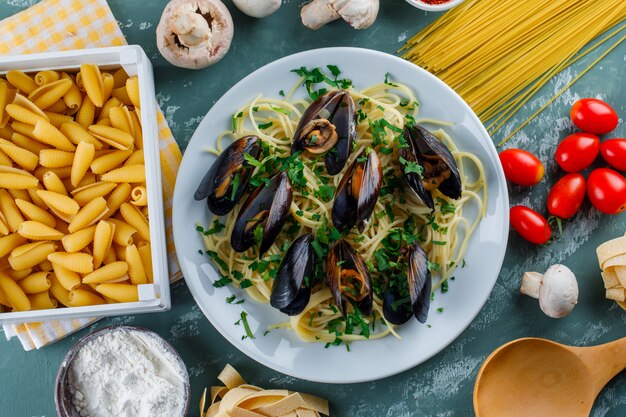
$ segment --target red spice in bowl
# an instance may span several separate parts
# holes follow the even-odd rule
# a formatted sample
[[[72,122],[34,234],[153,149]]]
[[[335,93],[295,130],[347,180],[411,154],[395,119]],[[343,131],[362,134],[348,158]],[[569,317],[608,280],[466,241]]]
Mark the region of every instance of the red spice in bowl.
[[[452,0],[419,0],[423,3],[431,5],[438,5],[447,3]]]

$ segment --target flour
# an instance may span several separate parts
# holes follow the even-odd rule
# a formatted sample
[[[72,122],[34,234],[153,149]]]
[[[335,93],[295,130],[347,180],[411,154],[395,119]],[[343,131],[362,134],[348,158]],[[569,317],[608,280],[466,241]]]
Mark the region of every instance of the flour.
[[[75,407],[83,417],[149,417],[160,416],[177,417],[183,415],[186,403],[185,372],[177,358],[169,352],[159,340],[147,334],[135,331],[123,330],[116,330],[104,334],[90,341],[80,349],[70,365],[68,374],[70,389]]]

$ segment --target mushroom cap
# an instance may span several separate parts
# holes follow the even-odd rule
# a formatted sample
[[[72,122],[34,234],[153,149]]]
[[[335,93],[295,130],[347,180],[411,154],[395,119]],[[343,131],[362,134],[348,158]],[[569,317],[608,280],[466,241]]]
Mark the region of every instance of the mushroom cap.
[[[229,50],[234,34],[234,26],[231,15],[225,5],[220,0],[172,0],[166,6],[156,30],[157,38],[157,45],[160,52],[167,61],[176,66],[192,69],[200,69],[211,65],[222,59]],[[174,31],[175,23],[179,18],[194,13],[199,13],[207,22],[209,32],[204,40],[198,44],[191,47],[185,46]]]
[[[336,11],[341,17],[355,29],[365,29],[371,26],[376,20],[379,10],[379,0],[329,0],[329,3],[332,9]]]
[[[555,318],[560,318],[569,314],[574,308],[577,302],[579,291],[576,278],[572,271],[564,265],[557,264],[552,266],[544,273],[541,286],[539,290],[539,302],[541,310],[550,317]]]
[[[268,16],[272,14],[278,10],[281,6],[282,0],[233,0],[234,5],[242,12],[250,17],[261,18]]]

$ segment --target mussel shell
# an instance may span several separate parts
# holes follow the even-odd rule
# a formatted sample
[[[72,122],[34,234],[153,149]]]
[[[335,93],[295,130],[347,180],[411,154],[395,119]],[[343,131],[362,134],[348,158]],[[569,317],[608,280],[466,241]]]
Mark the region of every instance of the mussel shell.
[[[329,253],[326,262],[328,284],[335,304],[340,312],[345,316],[347,311],[346,307],[349,302],[348,297],[344,296],[341,291],[341,278],[342,270],[349,269],[356,271],[363,279],[366,296],[360,301],[354,303],[356,307],[363,315],[370,316],[373,304],[373,294],[370,273],[363,259],[352,247],[346,240],[342,239],[334,244]]]
[[[400,304],[393,308],[393,304],[400,301],[404,298],[399,289],[395,286],[388,285],[385,292],[383,303],[383,314],[386,320],[394,324],[399,325],[403,324],[409,320],[411,316],[415,316],[418,321],[422,323],[426,322],[430,305],[430,301],[432,286],[431,276],[428,266],[428,260],[426,251],[416,242],[409,246],[406,255],[406,275],[409,297],[409,302]]]
[[[269,211],[263,225],[263,236],[259,251],[260,258],[271,246],[279,234],[288,216],[293,196],[293,191],[287,173],[281,172],[270,179],[269,186],[261,185],[252,192],[241,207],[231,235],[231,247],[238,252],[244,252],[255,244],[254,235],[254,228],[247,228],[248,223],[260,213],[267,210]]]
[[[194,195],[195,200],[199,201],[207,198],[208,209],[216,215],[224,215],[229,213],[239,201],[244,193],[254,168],[246,163],[244,155],[249,154],[255,158],[259,157],[261,151],[260,140],[257,136],[245,136],[235,141],[223,151],[204,176]],[[231,181],[235,173],[239,173],[240,183],[232,199],[232,186],[229,185],[226,193],[222,196],[217,196],[216,191],[224,181]]]
[[[352,149],[352,145],[356,140],[356,112],[354,102],[348,91],[340,90],[326,93],[316,99],[307,109],[304,113],[296,129],[291,150],[292,154],[298,151],[305,150],[307,146],[303,137],[307,132],[305,131],[306,127],[310,121],[321,118],[329,120],[335,127],[338,137],[337,143],[325,156],[325,163],[327,171],[330,175],[335,175],[341,172],[347,161]]]
[[[333,204],[332,215],[333,225],[342,232],[346,232],[356,225],[360,233],[363,231],[374,210],[379,194],[382,183],[383,176],[381,163],[375,151],[371,149],[364,162],[358,160],[364,155],[365,151],[359,155],[345,173],[337,188]],[[362,177],[357,198],[353,197],[353,191],[352,182],[355,171],[359,168],[361,168]]]
[[[451,175],[439,185],[438,190],[449,198],[456,199],[460,198],[462,193],[462,186],[459,171],[453,156],[447,146],[443,143],[434,135],[426,129],[418,125],[406,125],[404,131],[404,137],[409,147],[399,149],[399,155],[408,161],[422,163],[426,156],[439,156],[450,170]],[[425,189],[423,185],[421,176],[416,173],[404,173],[404,177],[408,185],[425,204],[432,209],[434,208],[434,203],[431,192]]]
[[[280,265],[273,283],[270,300],[270,304],[282,312],[290,316],[296,315],[301,313],[309,302],[311,292],[311,288],[306,284],[305,276],[312,280],[313,276],[314,254],[311,244],[313,237],[309,234],[304,234],[296,239],[289,248]]]

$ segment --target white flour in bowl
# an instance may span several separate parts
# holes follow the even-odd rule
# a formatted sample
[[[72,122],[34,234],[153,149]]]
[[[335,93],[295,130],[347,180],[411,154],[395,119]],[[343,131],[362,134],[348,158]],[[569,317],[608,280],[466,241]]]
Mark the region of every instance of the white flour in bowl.
[[[70,391],[73,397],[73,404],[82,417],[149,417],[160,416],[177,417],[183,415],[186,404],[185,373],[179,360],[167,350],[161,341],[145,333],[121,329],[106,332],[85,344],[79,351],[71,362],[68,372]]]

